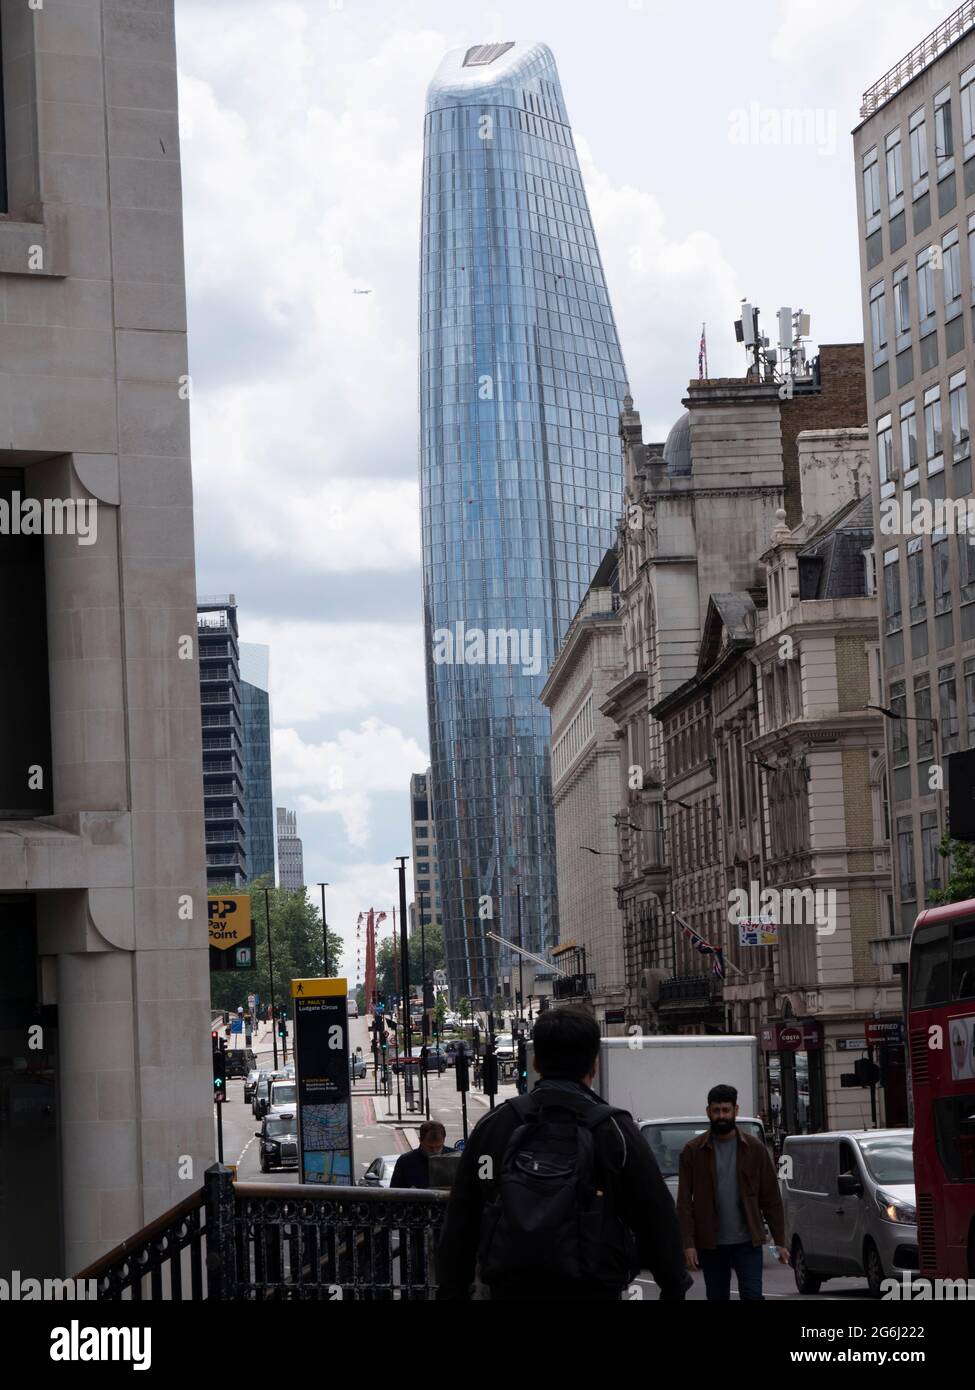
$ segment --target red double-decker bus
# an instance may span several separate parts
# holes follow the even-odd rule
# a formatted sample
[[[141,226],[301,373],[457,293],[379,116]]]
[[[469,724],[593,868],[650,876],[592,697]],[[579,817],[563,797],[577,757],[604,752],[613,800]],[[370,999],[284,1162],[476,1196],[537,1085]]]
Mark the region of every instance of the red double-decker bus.
[[[908,1023],[914,1105],[914,1160],[921,1275],[930,1277],[975,1278],[975,899],[922,911],[916,920],[910,947]]]

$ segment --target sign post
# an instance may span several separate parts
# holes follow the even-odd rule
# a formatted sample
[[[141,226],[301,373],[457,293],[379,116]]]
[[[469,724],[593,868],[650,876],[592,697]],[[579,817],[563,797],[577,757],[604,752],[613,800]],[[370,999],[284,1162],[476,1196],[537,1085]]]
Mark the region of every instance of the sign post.
[[[350,1186],[354,1182],[349,1041],[347,1010],[348,987],[346,978],[315,978],[291,981],[291,994],[294,1005],[294,1053],[297,1085],[300,1182]]]

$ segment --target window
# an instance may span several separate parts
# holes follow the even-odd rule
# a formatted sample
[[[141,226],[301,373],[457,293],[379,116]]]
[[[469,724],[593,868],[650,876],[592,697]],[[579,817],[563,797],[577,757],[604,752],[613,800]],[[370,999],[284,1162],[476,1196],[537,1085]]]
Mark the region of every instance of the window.
[[[906,717],[906,686],[902,680],[891,684],[889,707],[896,717],[892,722],[891,730],[893,763],[894,768],[905,766],[909,760],[909,738]]]
[[[967,733],[968,747],[971,748],[975,747],[975,658],[967,658],[964,664],[964,677]]]
[[[910,284],[907,265],[903,264],[893,272],[893,299],[896,337],[898,349],[906,344],[901,341],[909,336],[911,330],[910,313]]]
[[[969,602],[975,599],[975,547],[970,542],[970,537],[966,531],[962,530],[958,532],[959,576],[962,602]]]
[[[940,754],[945,755],[958,751],[959,746],[959,731],[957,689],[955,675],[955,666],[952,664],[938,669],[940,749]]]
[[[935,150],[938,177],[940,178],[951,172],[953,165],[953,141],[951,111],[950,89],[946,88],[934,98],[934,120]]]
[[[945,318],[950,319],[957,316],[962,311],[962,293],[960,267],[960,254],[958,229],[954,228],[942,238],[942,260],[944,277]]]
[[[901,600],[899,554],[896,547],[884,552],[884,607],[886,631],[888,635],[902,629],[902,607]]]
[[[880,282],[871,288],[869,292],[873,357],[875,367],[887,360],[886,300],[884,283]]]
[[[914,859],[914,840],[912,824],[910,816],[897,819],[897,842],[900,895],[903,902],[910,902],[916,900],[916,881]]]
[[[906,476],[918,467],[916,407],[915,402],[911,400],[901,405],[900,410],[901,444],[901,469]],[[884,481],[883,472],[880,480]]]
[[[882,485],[891,482],[893,463],[892,426],[892,417],[888,414],[877,420],[877,446],[880,481]]]
[[[949,379],[949,399],[952,445],[952,456],[955,461],[965,458],[970,452],[966,375],[964,370]]]
[[[924,579],[924,558],[921,537],[917,537],[908,542],[907,569],[909,597],[910,619],[911,624],[923,621],[927,618]]]
[[[943,470],[943,444],[940,387],[935,385],[924,393],[924,419],[927,471],[929,476]]]
[[[931,549],[934,583],[935,613],[940,615],[951,610],[952,604],[952,597],[950,581],[950,559],[947,533],[939,533],[934,536]]]
[[[927,147],[926,122],[923,107],[912,115],[909,122],[910,136],[913,198],[917,198],[927,191],[929,169]]]
[[[926,332],[933,331],[936,325],[936,303],[933,271],[930,261],[930,246],[918,254],[916,260],[919,318],[920,330],[923,336]]]
[[[938,852],[938,845],[940,837],[937,812],[924,812],[921,817],[921,831],[922,865],[924,877],[925,897],[930,898],[931,894],[941,887],[941,857]]]
[[[966,160],[975,150],[975,64],[962,73],[960,80],[960,100],[963,142],[963,153]]]
[[[931,702],[930,673],[924,672],[914,677],[914,702],[918,761],[928,760],[933,754],[933,726],[931,720]]]
[[[880,198],[880,184],[878,152],[875,146],[863,157],[863,180],[864,212],[867,234],[871,233],[879,227],[881,203]]]
[[[901,135],[899,129],[890,133],[886,138],[886,157],[887,189],[890,215],[894,215],[900,211],[903,205],[902,197],[904,192]]]

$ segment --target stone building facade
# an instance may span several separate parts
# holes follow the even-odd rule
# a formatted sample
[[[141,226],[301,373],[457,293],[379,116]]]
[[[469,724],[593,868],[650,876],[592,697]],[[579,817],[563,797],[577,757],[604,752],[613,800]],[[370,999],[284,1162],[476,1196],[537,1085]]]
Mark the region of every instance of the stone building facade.
[[[0,783],[0,1274],[71,1275],[196,1189],[213,1154],[204,828],[175,38],[173,0],[45,0],[44,7],[0,0],[5,129],[0,229],[0,472],[3,495],[87,509],[98,529],[85,540],[63,530],[30,537],[0,534],[0,626],[4,650],[19,652],[0,677],[16,716],[4,724]]]
[[[618,684],[624,665],[615,551],[610,551],[597,573],[569,629],[541,695],[552,719],[552,769],[560,923],[560,968],[586,977],[585,993],[605,1034],[622,1031],[625,1002],[622,922],[617,902],[619,871],[616,824],[620,797],[620,762],[616,725],[600,709],[610,688]]]

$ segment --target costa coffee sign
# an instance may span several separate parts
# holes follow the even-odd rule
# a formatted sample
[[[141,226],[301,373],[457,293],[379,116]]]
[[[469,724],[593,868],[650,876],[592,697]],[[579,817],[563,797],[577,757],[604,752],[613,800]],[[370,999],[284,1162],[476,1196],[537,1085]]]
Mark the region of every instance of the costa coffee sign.
[[[823,1038],[821,1025],[813,1021],[797,1021],[769,1025],[761,1030],[760,1039],[762,1050],[773,1052],[793,1052],[819,1050],[823,1047]]]

